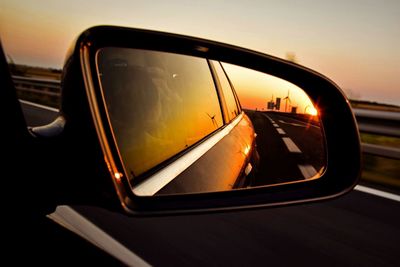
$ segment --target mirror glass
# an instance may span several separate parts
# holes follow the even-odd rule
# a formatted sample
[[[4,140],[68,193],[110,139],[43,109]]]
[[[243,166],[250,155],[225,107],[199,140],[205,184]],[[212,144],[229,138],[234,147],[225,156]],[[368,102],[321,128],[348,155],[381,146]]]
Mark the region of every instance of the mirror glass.
[[[319,119],[317,106],[309,98],[302,89],[287,81],[258,71],[203,58],[164,52],[127,48],[108,47],[97,50],[96,61],[97,72],[103,98],[103,102],[113,134],[113,141],[117,147],[133,192],[141,196],[211,192],[273,185],[317,179],[322,173],[326,164],[326,157],[323,133]]]

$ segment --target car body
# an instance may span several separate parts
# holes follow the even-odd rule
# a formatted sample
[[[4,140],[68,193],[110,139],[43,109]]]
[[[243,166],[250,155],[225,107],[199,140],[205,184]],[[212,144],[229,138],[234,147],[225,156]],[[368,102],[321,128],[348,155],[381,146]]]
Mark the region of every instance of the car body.
[[[100,51],[98,57],[99,74],[105,103],[114,138],[125,167],[124,175],[128,175],[135,194],[144,195],[222,191],[248,186],[250,174],[258,154],[255,147],[255,132],[249,118],[242,110],[234,88],[220,62],[183,55],[137,49],[104,48]],[[217,183],[218,177],[226,177]],[[172,169],[171,175],[166,174]]]

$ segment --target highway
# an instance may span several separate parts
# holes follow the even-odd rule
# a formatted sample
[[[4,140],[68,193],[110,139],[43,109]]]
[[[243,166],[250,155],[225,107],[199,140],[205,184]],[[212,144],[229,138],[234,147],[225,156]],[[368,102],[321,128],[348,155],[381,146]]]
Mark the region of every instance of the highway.
[[[257,135],[256,140],[258,152],[260,156],[260,165],[255,181],[252,185],[255,186],[280,183],[291,181],[308,179],[317,174],[320,170],[322,171],[326,163],[323,139],[323,135],[319,126],[292,118],[284,114],[280,114],[276,112],[263,112],[246,110],[245,112],[251,120],[255,129]]]
[[[210,214],[134,218],[96,207],[86,206],[72,206],[71,208],[102,230],[110,237],[151,265],[158,266],[400,266],[400,196],[391,195],[394,200],[355,190],[345,196],[325,202],[286,207]],[[54,111],[22,104],[28,123],[37,125],[56,115]],[[280,128],[290,134],[289,124],[285,129],[285,123],[280,123]],[[302,152],[307,153],[298,140],[293,140]],[[279,123],[280,118],[270,118]],[[315,163],[307,162],[316,168]],[[29,121],[33,118],[38,121]]]

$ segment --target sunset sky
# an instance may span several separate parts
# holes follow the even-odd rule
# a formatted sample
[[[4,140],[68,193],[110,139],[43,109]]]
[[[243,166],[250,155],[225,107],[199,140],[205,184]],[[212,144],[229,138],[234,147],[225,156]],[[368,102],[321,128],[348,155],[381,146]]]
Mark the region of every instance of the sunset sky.
[[[280,109],[274,109],[283,112],[291,112],[291,107],[297,107],[297,113],[309,113],[315,110],[314,105],[302,89],[295,85],[289,82],[271,75],[234,65],[224,63],[223,65],[232,83],[233,83],[241,104],[244,109],[261,110],[267,110],[267,102],[271,101],[276,103],[276,98],[281,98]],[[288,95],[289,97],[285,100]]]
[[[350,97],[400,105],[400,0],[389,1],[351,0],[344,1],[318,0],[297,1],[293,0],[263,1],[218,1],[169,1],[99,0],[93,1],[71,0],[67,1],[47,0],[2,0],[0,7],[0,37],[6,52],[16,63],[61,68],[66,51],[73,39],[81,32],[88,27],[101,24],[109,24],[165,31],[195,36],[224,42],[245,47],[283,58],[289,53],[294,53],[299,63],[315,70],[327,76],[337,83]]]

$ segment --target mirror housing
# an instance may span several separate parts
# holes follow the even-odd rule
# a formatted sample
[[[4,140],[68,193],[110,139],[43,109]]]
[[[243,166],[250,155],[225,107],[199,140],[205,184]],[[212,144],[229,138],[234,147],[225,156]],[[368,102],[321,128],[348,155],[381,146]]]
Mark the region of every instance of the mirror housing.
[[[338,86],[321,74],[291,62],[250,50],[209,40],[161,32],[110,26],[98,26],[89,29],[82,33],[73,44],[68,53],[63,71],[60,115],[65,119],[65,125],[61,140],[68,140],[67,144],[79,143],[84,144],[83,153],[87,161],[78,163],[74,168],[76,175],[71,178],[69,192],[80,191],[74,198],[66,196],[57,204],[82,203],[102,203],[101,205],[116,208],[122,207],[128,214],[163,214],[213,211],[284,205],[328,199],[339,196],[349,191],[356,185],[360,172],[360,141],[357,125],[348,101]],[[205,58],[237,65],[272,75],[290,82],[303,89],[314,103],[318,103],[320,117],[326,140],[327,162],[325,171],[320,178],[303,183],[297,183],[222,192],[194,194],[139,197],[133,194],[127,179],[123,173],[123,166],[116,147],[112,140],[112,131],[107,121],[107,115],[102,103],[102,94],[96,74],[96,51],[105,47],[134,48],[168,52]],[[69,152],[64,155],[72,155],[71,146],[62,148]],[[78,165],[84,170],[80,176]],[[75,186],[83,190],[73,189]]]

